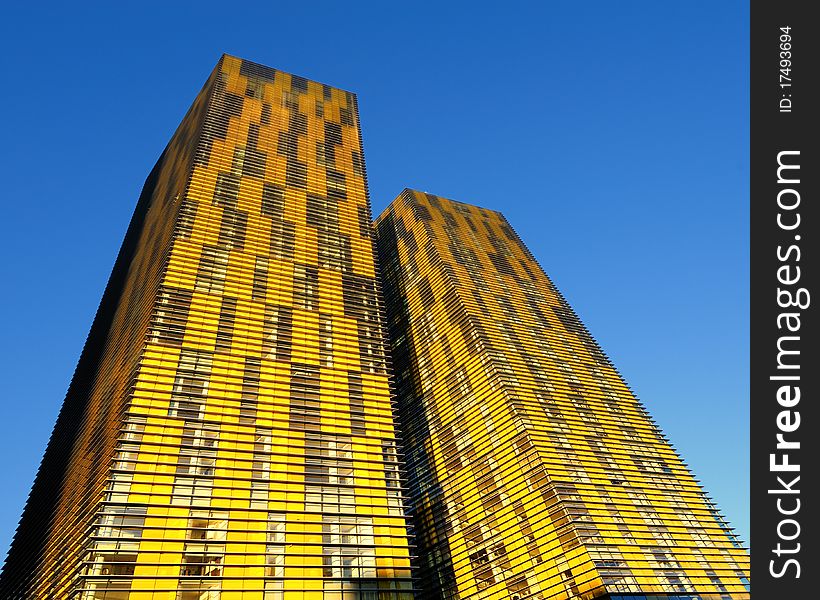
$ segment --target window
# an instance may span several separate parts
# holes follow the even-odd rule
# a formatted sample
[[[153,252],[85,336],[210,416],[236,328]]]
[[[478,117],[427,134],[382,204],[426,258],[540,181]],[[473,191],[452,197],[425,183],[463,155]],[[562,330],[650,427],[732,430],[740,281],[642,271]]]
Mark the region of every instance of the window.
[[[134,574],[137,554],[126,554],[118,552],[95,552],[90,555],[89,559],[89,563],[86,567],[85,574],[93,576],[105,576],[109,575],[122,576],[130,576]]]
[[[118,514],[103,514],[98,518],[95,536],[103,538],[117,538],[138,539],[142,537],[142,531],[147,511],[147,507],[110,507],[114,510],[118,510]]]
[[[230,351],[236,313],[237,299],[230,297],[223,297],[219,317],[215,343],[215,352],[228,352]]]
[[[208,478],[188,477],[176,477],[173,489],[173,493],[171,503],[192,506],[206,506],[209,504],[213,486],[213,480]]]
[[[299,264],[295,264],[293,274],[293,292],[294,306],[308,311],[316,310],[318,307],[318,273],[317,268]]]
[[[266,296],[268,275],[269,258],[262,256],[258,256],[255,260],[254,272],[252,286],[252,300],[264,301]]]
[[[226,206],[223,210],[218,241],[219,248],[230,250],[243,248],[245,239],[248,218],[247,213]]]
[[[195,510],[191,510],[188,525],[188,539],[200,541],[223,542],[226,540],[228,524],[228,513],[223,511]]]
[[[179,580],[180,591],[177,591],[176,600],[219,600],[221,595],[220,589],[221,587],[221,580],[216,578],[212,579],[186,579]]]
[[[228,260],[228,250],[221,248],[211,248],[207,247],[203,249],[196,280],[195,290],[208,293],[220,293],[224,290],[224,286],[227,274]]]
[[[284,577],[285,573],[285,545],[268,545],[266,548],[266,562],[265,577]]]
[[[342,199],[346,198],[346,182],[344,173],[327,168],[326,185],[327,193],[330,198]]]
[[[298,102],[298,94],[288,90],[282,92],[282,106],[289,110],[296,111],[299,109]]]
[[[211,354],[194,350],[183,349],[180,355],[177,371],[170,400],[168,416],[197,420],[203,417],[205,397],[207,392],[212,362]]]
[[[290,356],[292,324],[292,316],[291,309],[286,307],[268,306],[266,308],[263,327],[263,356],[270,359],[279,360],[288,360]]]
[[[225,555],[219,554],[211,554],[186,552],[182,557],[182,564],[180,570],[180,577],[194,576],[219,577],[222,573],[222,562]]]
[[[191,291],[173,288],[166,288],[161,291],[156,305],[152,324],[150,341],[153,343],[178,347],[182,345],[184,336],[188,313],[192,297]]]
[[[270,512],[268,515],[267,541],[270,543],[285,543],[286,539],[286,514],[279,512]]]
[[[351,578],[376,577],[375,549],[361,546],[343,545],[325,545],[323,549],[323,573],[324,577]]]
[[[217,177],[214,193],[214,204],[223,207],[235,207],[237,200],[240,184],[240,180],[238,176],[228,173],[219,173]]]

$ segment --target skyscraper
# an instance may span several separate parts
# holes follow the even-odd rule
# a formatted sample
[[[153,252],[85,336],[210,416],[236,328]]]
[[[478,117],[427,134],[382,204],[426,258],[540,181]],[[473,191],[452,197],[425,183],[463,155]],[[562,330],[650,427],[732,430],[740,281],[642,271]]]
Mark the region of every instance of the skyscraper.
[[[372,226],[355,95],[226,54],[219,62],[146,181],[65,400],[0,579],[1,600],[214,600],[605,599],[747,599],[748,556],[686,467],[501,214],[407,189]],[[413,581],[396,422],[402,427],[416,548]],[[384,324],[389,326],[395,376],[393,395]],[[382,269],[374,259],[374,231]]]
[[[404,518],[380,303],[373,256],[370,214],[355,95],[230,56],[223,56],[146,181],[16,534],[0,582],[2,599],[169,600],[359,598],[410,598],[409,552]]]
[[[699,599],[748,598],[748,556],[693,476],[501,213],[406,189],[375,222],[392,349],[399,419],[403,436],[422,599],[474,599]]]

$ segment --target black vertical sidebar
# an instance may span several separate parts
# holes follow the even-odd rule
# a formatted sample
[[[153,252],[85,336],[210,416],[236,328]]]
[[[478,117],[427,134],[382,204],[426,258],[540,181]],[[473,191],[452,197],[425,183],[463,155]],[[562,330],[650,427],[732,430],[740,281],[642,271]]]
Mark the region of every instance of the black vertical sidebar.
[[[817,150],[819,142],[816,113],[820,108],[816,81],[820,64],[820,22],[810,16],[811,2],[751,1],[751,517],[751,597],[761,600],[820,598],[818,550],[820,542],[815,524],[818,507],[818,463],[820,432],[817,406],[820,401],[820,363],[815,359],[820,341],[817,312],[820,307],[818,244],[820,237],[820,215],[817,210],[820,167]]]

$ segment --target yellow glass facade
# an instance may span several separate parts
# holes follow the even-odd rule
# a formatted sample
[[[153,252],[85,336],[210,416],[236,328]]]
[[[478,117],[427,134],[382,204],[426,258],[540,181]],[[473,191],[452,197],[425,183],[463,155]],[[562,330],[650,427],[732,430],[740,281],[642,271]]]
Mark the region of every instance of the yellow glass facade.
[[[406,599],[412,597],[408,545],[383,328],[383,312],[375,272],[370,213],[355,95],[231,56],[223,56],[147,181],[12,546],[0,585],[4,600],[211,600]]]
[[[356,101],[351,93],[225,54],[200,92],[146,182],[72,381],[0,579],[2,600],[291,600],[528,599],[748,599],[748,555],[651,418],[500,213],[406,189],[376,222],[378,273]],[[415,549],[409,543],[404,504],[407,475]],[[391,375],[385,340],[389,331],[395,375]]]
[[[695,479],[501,213],[406,189],[376,221],[376,234],[392,349],[399,422],[402,432],[415,537],[420,598],[473,599],[701,599],[748,598],[748,556]]]

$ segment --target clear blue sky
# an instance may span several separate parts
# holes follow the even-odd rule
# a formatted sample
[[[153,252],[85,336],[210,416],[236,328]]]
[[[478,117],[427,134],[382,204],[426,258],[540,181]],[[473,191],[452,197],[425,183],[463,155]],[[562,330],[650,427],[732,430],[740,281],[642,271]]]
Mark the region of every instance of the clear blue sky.
[[[502,3],[490,10],[471,3],[258,2],[140,2],[137,8],[114,8],[119,3],[8,6],[0,18],[2,75],[0,169],[2,176],[0,308],[5,319],[0,361],[0,556],[5,554],[145,177],[223,51],[357,92],[374,213],[407,186],[503,211],[747,542],[749,538],[748,477],[749,10],[746,1],[595,1],[584,2]]]

